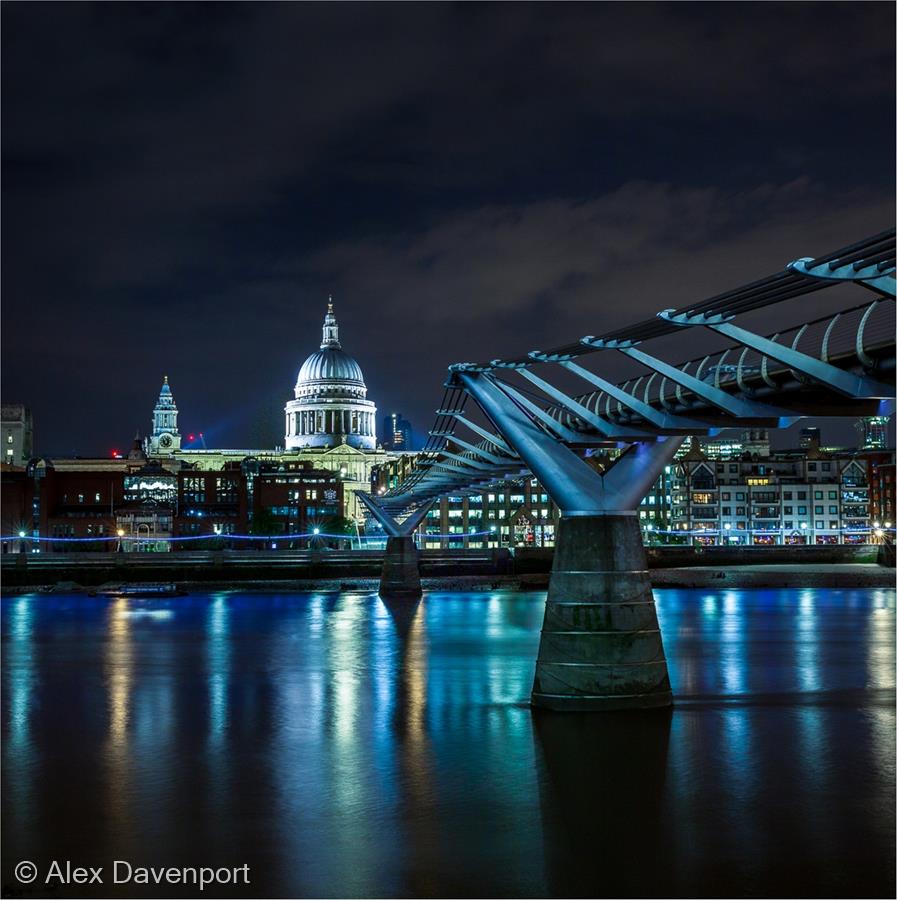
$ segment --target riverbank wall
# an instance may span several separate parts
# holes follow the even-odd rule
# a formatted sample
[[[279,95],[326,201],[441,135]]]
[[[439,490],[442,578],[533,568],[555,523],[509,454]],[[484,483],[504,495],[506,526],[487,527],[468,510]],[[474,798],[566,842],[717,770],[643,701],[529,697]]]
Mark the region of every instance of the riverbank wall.
[[[7,554],[0,561],[3,592],[69,583],[84,587],[162,582],[255,589],[280,583],[313,589],[338,589],[345,584],[377,584],[383,561],[382,550],[345,551],[318,550],[312,551],[206,551],[163,554],[126,553]],[[893,583],[894,572],[877,546],[862,546],[726,548],[650,547],[647,552],[653,583],[658,586],[804,586],[811,583],[831,586]],[[552,549],[421,551],[421,574],[425,589],[465,589],[468,583],[538,588],[546,585],[554,551]]]

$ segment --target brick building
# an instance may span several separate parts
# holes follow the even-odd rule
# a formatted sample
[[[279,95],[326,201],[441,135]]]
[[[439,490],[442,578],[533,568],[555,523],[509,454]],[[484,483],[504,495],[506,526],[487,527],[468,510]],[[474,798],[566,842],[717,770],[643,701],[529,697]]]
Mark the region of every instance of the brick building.
[[[310,462],[293,461],[260,466],[251,479],[251,499],[253,520],[256,524],[256,531],[283,536],[314,534],[316,528],[322,533],[337,533],[344,529],[347,520],[343,518],[344,502],[344,483],[338,472],[314,468]],[[298,539],[289,542],[289,546],[306,546],[309,540]]]

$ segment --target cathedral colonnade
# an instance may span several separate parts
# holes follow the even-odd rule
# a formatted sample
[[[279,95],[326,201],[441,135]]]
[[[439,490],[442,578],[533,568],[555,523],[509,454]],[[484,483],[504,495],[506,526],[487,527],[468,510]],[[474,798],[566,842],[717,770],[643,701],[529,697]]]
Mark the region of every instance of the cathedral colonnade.
[[[375,436],[375,413],[348,408],[338,408],[336,409],[315,409],[287,412],[285,437],[300,437],[308,435],[350,435]]]

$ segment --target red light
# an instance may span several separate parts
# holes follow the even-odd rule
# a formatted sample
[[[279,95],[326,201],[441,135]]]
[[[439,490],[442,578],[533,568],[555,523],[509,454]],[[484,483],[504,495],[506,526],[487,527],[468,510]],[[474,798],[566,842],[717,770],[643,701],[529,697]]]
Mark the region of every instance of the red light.
[[[188,436],[188,440],[193,441],[195,438],[194,434],[189,434]]]
[[[119,450],[113,449],[111,452],[111,457],[115,459],[121,458],[121,454]]]

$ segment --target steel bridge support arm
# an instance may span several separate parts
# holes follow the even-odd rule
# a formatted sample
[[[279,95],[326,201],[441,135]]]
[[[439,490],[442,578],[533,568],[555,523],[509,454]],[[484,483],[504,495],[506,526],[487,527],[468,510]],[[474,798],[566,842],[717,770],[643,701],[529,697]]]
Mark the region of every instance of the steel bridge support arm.
[[[730,338],[738,343],[787,366],[840,393],[854,399],[883,399],[893,396],[893,386],[888,386],[866,376],[853,374],[814,357],[732,324],[722,316],[715,316],[676,314],[675,310],[667,310],[658,314],[659,318],[681,327],[702,326]]]

